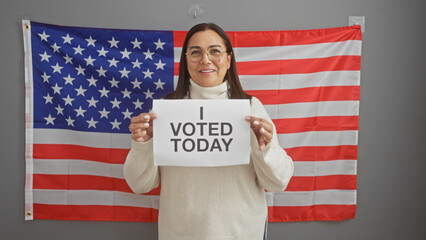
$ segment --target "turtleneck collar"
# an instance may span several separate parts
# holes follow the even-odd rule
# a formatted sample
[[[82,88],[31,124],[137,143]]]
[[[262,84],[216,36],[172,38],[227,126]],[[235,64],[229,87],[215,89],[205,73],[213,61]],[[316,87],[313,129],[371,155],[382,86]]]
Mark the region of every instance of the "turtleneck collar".
[[[190,84],[189,88],[190,94],[191,99],[228,99],[228,82],[225,80],[219,85],[212,87],[204,87],[199,85],[194,81],[190,78]]]

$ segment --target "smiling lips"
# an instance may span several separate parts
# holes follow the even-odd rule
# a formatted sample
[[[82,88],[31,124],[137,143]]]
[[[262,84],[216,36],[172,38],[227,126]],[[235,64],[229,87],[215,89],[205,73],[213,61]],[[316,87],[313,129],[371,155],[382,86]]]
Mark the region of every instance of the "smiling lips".
[[[215,71],[216,70],[210,69],[203,69],[199,71],[202,73],[211,73]]]

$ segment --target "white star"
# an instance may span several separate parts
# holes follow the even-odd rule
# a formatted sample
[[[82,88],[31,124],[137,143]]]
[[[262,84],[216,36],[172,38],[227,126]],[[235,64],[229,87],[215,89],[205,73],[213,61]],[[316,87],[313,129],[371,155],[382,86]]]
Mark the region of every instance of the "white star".
[[[102,90],[99,90],[99,91],[101,94],[100,98],[101,97],[103,97],[104,96],[108,98],[108,94],[110,91],[105,89],[105,88],[104,86]]]
[[[110,112],[111,111],[106,111],[105,106],[102,111],[99,111],[99,112],[101,115],[100,119],[101,118],[103,118],[104,117],[108,119],[108,115]]]
[[[50,103],[52,103],[53,105],[52,99],[54,98],[50,96],[48,92],[47,95],[48,96],[44,96],[42,97],[46,100],[45,104]]]
[[[164,68],[163,68],[165,64],[166,66],[166,64],[161,62],[161,58],[158,63],[153,63],[158,67],[155,69],[160,69],[164,70]]]
[[[125,67],[124,66],[123,70],[119,70],[119,71],[121,74],[121,78],[125,77],[128,78],[128,73],[130,73],[130,71],[127,71]]]
[[[134,106],[135,104],[135,109],[139,108],[142,109],[142,104],[145,102],[140,102],[139,99],[136,99],[136,102],[133,102]]]
[[[68,33],[67,36],[61,38],[65,39],[64,40],[63,44],[67,43],[71,44],[71,40],[75,39],[73,38],[71,38]]]
[[[85,39],[88,43],[88,45],[87,46],[93,45],[91,46],[95,47],[95,43],[97,40],[91,38],[93,37],[89,36],[89,39]]]
[[[139,82],[136,77],[135,80],[132,82],[131,82],[133,85],[133,89],[137,88],[141,89],[140,84],[143,82]]]
[[[43,75],[40,76],[43,78],[43,82],[45,82],[49,83],[49,80],[50,76],[46,75],[45,71]]]
[[[59,105],[55,108],[57,111],[57,115],[63,115],[63,112],[64,108],[63,108],[58,104]]]
[[[122,112],[124,116],[123,120],[124,119],[128,118],[131,119],[131,116],[133,112],[129,112],[128,108],[127,110],[126,108],[126,112]]]
[[[68,126],[72,125],[74,128],[74,124],[73,124],[75,120],[71,119],[70,115],[68,118],[69,119],[65,119],[67,122],[67,126]]]
[[[86,62],[86,66],[90,65],[93,66],[94,66],[93,63],[96,59],[92,59],[91,56],[90,54],[88,58],[84,58],[84,59]]]
[[[105,71],[101,65],[100,69],[95,70],[99,73],[99,77],[102,76],[106,77],[105,73],[108,71],[106,69]]]
[[[83,85],[80,85],[79,89],[75,89],[77,92],[77,96],[81,95],[84,96],[85,96],[85,91],[87,91],[87,89],[83,89],[82,86]]]
[[[120,62],[114,59],[116,58],[111,59],[113,60],[106,60],[110,63],[109,67],[113,66],[117,67],[117,63]]]
[[[100,53],[99,54],[98,56],[102,56],[106,57],[106,53],[110,52],[103,49],[105,48],[103,46],[101,50],[96,50]]]
[[[147,52],[143,52],[144,55],[145,53],[145,61],[148,57],[149,58],[152,60],[153,60],[152,56],[154,53],[155,52],[150,52],[149,48],[148,50],[147,48]]]
[[[92,95],[92,98],[89,100],[86,101],[89,102],[89,106],[87,107],[91,107],[92,106],[96,108],[97,101],[98,103],[99,101],[94,99]]]
[[[154,42],[154,43],[156,46],[156,51],[159,47],[160,48],[164,50],[163,47],[163,46],[165,43],[166,42],[161,42],[160,38],[159,40],[158,38],[158,42]]]
[[[56,41],[53,46],[52,44],[51,46],[52,48],[54,53],[57,52],[59,53],[59,48],[60,50],[61,46],[57,46]]]
[[[129,56],[132,52],[127,51],[127,49],[126,47],[124,51],[120,51],[120,52],[122,55],[122,59],[126,58],[129,59]]]
[[[111,88],[115,86],[116,87],[118,88],[118,85],[119,81],[116,81],[114,77],[113,76],[112,80],[108,81],[111,83]]]
[[[39,54],[41,57],[41,62],[45,60],[45,61],[49,62],[49,57],[50,59],[51,55],[48,55],[46,52],[46,50],[43,54]]]
[[[140,64],[141,66],[142,62],[139,62],[137,58],[136,61],[132,62],[133,66],[133,68],[139,68],[140,70]]]
[[[62,88],[63,87],[59,87],[57,83],[56,83],[54,87],[51,88],[54,90],[54,93],[58,93],[60,96],[60,91]]]
[[[150,98],[153,99],[153,97],[152,97],[155,92],[150,92],[150,91],[148,88],[146,92],[143,93],[147,96],[146,97],[145,99],[146,99]]]
[[[112,39],[113,40],[108,41],[110,44],[110,48],[116,47],[117,49],[118,47],[118,45],[116,45],[120,42],[118,40],[117,42],[113,36]]]
[[[39,34],[38,32],[39,37],[40,36],[42,42],[43,40],[47,42],[47,38],[51,36],[49,34],[48,36],[45,32],[44,30],[42,34]]]
[[[82,55],[82,50],[83,52],[84,48],[81,48],[79,44],[77,48],[73,48],[75,51],[74,55],[78,54]]]
[[[114,97],[114,101],[110,101],[113,106],[112,105],[112,110],[115,106],[116,107],[119,109],[120,108],[119,105],[121,102],[122,101],[117,101],[116,97],[115,99]]]
[[[50,113],[49,116],[44,118],[46,121],[46,125],[50,124],[49,123],[53,125],[54,125],[54,122],[53,122],[56,118],[51,117]]]
[[[66,56],[62,57],[66,60],[65,64],[69,63],[72,64],[72,59],[74,58],[69,57],[67,53]]]
[[[137,48],[141,49],[140,46],[141,43],[142,45],[142,42],[139,42],[137,38],[135,38],[135,41],[131,41],[131,42],[133,45],[133,49]]]
[[[112,129],[117,128],[119,130],[120,129],[119,126],[121,123],[122,122],[117,122],[117,120],[116,118],[114,122],[110,122],[112,125]]]
[[[155,72],[150,72],[150,71],[148,68],[147,71],[144,72],[143,70],[143,72],[145,76],[144,75],[144,79],[148,77],[148,78],[152,79],[151,75]]]
[[[79,109],[75,109],[75,110],[77,113],[76,117],[81,116],[84,118],[84,113],[88,110],[83,110],[81,106],[80,105]]]
[[[92,116],[91,120],[86,120],[89,125],[88,128],[92,127],[95,128],[96,128],[96,123],[97,125],[98,121],[94,121]]]
[[[157,82],[154,82],[154,83],[156,86],[156,90],[160,88],[164,90],[163,86],[165,83],[166,82],[162,82],[159,78]]]
[[[51,67],[54,69],[53,73],[57,72],[60,73],[61,73],[61,69],[64,68],[58,65],[60,64],[56,63],[56,65]]]
[[[97,79],[94,79],[92,75],[90,79],[86,79],[89,81],[89,86],[93,85],[93,86],[97,87],[96,86]]]
[[[123,99],[127,97],[130,99],[130,95],[132,92],[127,90],[127,88],[125,88],[125,91],[121,91],[123,94]]]
[[[72,78],[70,75],[69,73],[67,77],[63,77],[65,81],[65,84],[64,85],[68,84],[73,85],[73,80],[74,82],[75,78]]]
[[[69,94],[67,97],[68,98],[64,98],[65,104],[65,106],[69,104],[70,105],[72,106],[72,101],[75,99],[70,98]]]
[[[84,70],[85,72],[85,68],[82,68],[80,64],[78,68],[74,68],[77,70],[77,76],[81,74],[84,75],[85,75]]]

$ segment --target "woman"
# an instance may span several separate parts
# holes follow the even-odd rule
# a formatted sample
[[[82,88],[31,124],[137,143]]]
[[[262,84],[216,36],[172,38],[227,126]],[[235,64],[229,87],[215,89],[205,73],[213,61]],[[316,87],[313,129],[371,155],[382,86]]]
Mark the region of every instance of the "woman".
[[[259,240],[264,238],[267,215],[267,205],[264,190],[272,192],[280,192],[285,189],[293,173],[293,162],[278,143],[275,129],[270,118],[259,100],[244,93],[238,78],[234,53],[229,39],[225,32],[216,24],[197,24],[187,33],[182,50],[179,78],[176,91],[167,96],[168,99],[251,99],[251,115],[246,118],[251,124],[251,143],[250,164],[224,167],[188,167],[154,166],[153,160],[152,125],[157,116],[153,113],[144,113],[132,118],[129,128],[132,133],[132,147],[127,157],[124,167],[124,177],[135,194],[147,192],[161,184],[159,215],[159,239],[199,239],[230,239]]]

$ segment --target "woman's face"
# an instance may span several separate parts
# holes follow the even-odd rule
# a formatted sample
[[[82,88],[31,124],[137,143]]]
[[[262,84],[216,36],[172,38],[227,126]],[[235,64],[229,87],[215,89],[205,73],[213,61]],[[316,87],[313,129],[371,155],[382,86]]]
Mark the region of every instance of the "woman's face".
[[[226,73],[230,66],[230,62],[231,58],[229,54],[226,53],[226,48],[222,39],[214,30],[208,30],[195,33],[188,41],[188,47],[186,50],[187,54],[186,58],[187,62],[187,68],[190,76],[199,86],[208,87],[216,86],[222,83],[226,74]],[[201,60],[194,62],[194,56],[201,53]],[[219,51],[223,53],[219,59],[217,55]],[[209,60],[208,53],[211,55]]]

